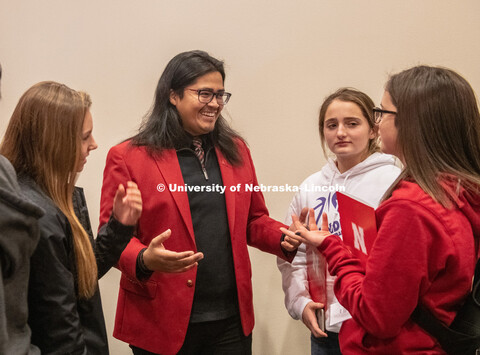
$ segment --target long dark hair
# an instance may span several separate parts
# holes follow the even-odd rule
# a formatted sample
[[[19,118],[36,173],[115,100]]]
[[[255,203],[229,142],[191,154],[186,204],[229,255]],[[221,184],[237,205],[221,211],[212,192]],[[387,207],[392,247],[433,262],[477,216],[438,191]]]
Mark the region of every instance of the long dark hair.
[[[172,89],[181,99],[183,97],[184,89],[196,81],[199,77],[212,72],[219,72],[225,81],[225,72],[223,62],[212,57],[204,51],[195,50],[178,54],[168,63],[158,82],[153,105],[150,111],[145,117],[137,135],[132,137],[132,144],[138,146],[145,146],[150,154],[161,154],[164,149],[178,149],[188,144],[190,138],[182,126],[181,119],[176,107],[170,103],[169,97]],[[217,119],[214,129],[210,134],[213,144],[218,147],[230,164],[237,165],[242,162],[235,143],[236,138],[242,138],[228,124],[221,114]]]
[[[445,207],[450,206],[451,196],[442,186],[441,181],[445,174],[455,177],[466,190],[475,194],[479,194],[480,180],[480,116],[475,94],[469,83],[461,76],[450,69],[425,66],[417,66],[390,77],[385,88],[390,95],[397,112],[395,119],[397,130],[397,144],[404,158],[405,167],[398,179],[385,194],[385,198],[389,197],[401,179],[412,179],[428,194]]]

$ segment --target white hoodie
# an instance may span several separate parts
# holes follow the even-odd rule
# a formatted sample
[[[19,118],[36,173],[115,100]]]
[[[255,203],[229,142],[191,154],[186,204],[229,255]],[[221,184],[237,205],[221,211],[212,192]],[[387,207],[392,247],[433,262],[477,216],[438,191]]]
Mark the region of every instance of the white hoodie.
[[[385,192],[398,176],[401,169],[395,165],[395,158],[389,155],[375,152],[366,159],[344,173],[340,173],[334,161],[330,159],[322,170],[309,176],[302,184],[299,192],[297,192],[290,204],[285,222],[288,226],[292,223],[291,214],[299,215],[303,207],[315,208],[315,220],[319,221],[323,212],[327,213],[330,233],[342,236],[340,226],[337,201],[335,191],[328,191],[329,186],[334,187],[345,188],[344,192],[376,208]],[[309,292],[308,285],[306,255],[306,248],[303,243],[299,248],[293,262],[289,263],[277,258],[277,265],[282,274],[282,285],[285,295],[285,305],[292,318],[301,319],[304,308],[312,300]],[[326,294],[327,306],[325,314],[326,320],[326,330],[338,333],[342,322],[350,317],[347,311],[338,303],[333,290],[334,277],[329,275],[327,270],[326,287]],[[322,185],[327,192],[318,191]]]

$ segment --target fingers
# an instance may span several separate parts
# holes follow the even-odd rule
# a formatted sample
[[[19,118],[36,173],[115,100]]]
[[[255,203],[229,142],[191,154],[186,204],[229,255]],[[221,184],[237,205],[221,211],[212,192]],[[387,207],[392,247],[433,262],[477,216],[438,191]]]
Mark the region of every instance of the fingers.
[[[127,184],[127,188],[123,197],[123,202],[125,203],[129,203],[132,205],[138,204],[141,206],[142,204],[141,193],[137,186],[137,184],[132,181],[128,181]],[[123,189],[123,184],[118,187],[122,186]]]
[[[167,230],[163,232],[159,235],[153,239],[151,240],[150,245],[153,247],[158,247],[161,245],[163,248],[163,242],[168,239],[171,235],[171,231],[172,230],[168,229]]]
[[[328,335],[320,329],[316,323],[312,323],[312,327],[310,329],[313,335],[318,338],[321,337],[328,337]]]
[[[164,249],[160,250],[155,250],[147,254],[148,248],[144,254],[144,260],[145,264],[150,270],[169,273],[179,273],[184,272],[198,265],[198,262],[205,256],[200,252],[195,253],[192,251],[176,252]],[[147,261],[146,257],[148,257],[148,265]]]
[[[128,181],[127,183],[127,187],[129,188],[133,188],[138,189],[138,187],[136,183],[132,181]]]
[[[302,208],[299,218],[299,220],[303,225],[306,221],[306,220],[309,210],[307,207],[303,207],[305,208]]]
[[[165,261],[173,264],[174,263],[178,265],[178,267],[184,267],[192,264],[199,261],[204,257],[203,253],[199,252],[195,253],[191,251],[176,252],[168,250],[162,250],[162,256]]]
[[[180,266],[185,266],[192,263],[197,261],[203,258],[203,254],[201,253],[194,253],[194,252],[190,250],[189,251],[175,252],[170,250],[162,249],[164,250],[158,252],[162,254],[161,255],[165,262],[177,263],[178,261],[179,265],[182,263],[186,264]],[[202,255],[197,255],[200,254]]]
[[[312,302],[311,304],[311,308],[313,308],[315,310],[324,308],[324,304],[316,302]]]
[[[119,184],[114,198],[113,205],[113,216],[121,223],[125,225],[134,226],[137,222],[140,217],[142,210],[142,200],[140,191],[135,183],[131,181],[128,181],[126,187],[123,184]]]
[[[127,190],[125,191],[132,193],[140,193],[140,191],[136,183],[132,181],[128,181],[127,184]]]
[[[281,242],[281,246],[286,250],[290,252],[295,251],[301,243],[301,242],[295,239],[291,238],[286,235],[283,241]]]
[[[313,302],[309,302],[304,309],[302,316],[302,320],[307,327],[312,333],[316,337],[325,337],[328,335],[321,330],[318,324],[318,320],[316,314],[317,309],[324,307],[322,304],[318,303]],[[318,307],[320,304],[322,307]]]
[[[324,317],[319,314],[323,314],[323,305],[318,303],[313,303],[313,301],[310,305],[310,309],[312,310],[312,316],[311,330],[315,337],[327,337],[327,334],[321,329],[325,327],[325,321]],[[321,305],[321,307],[318,306]]]
[[[143,254],[145,266],[150,270],[155,271],[171,273],[177,273],[184,272],[198,265],[198,262],[205,256],[200,252],[187,251],[177,252],[169,250],[166,250],[163,244],[171,235],[171,230],[168,229],[156,237],[151,241],[147,249]]]
[[[199,265],[198,264],[197,262],[196,262],[192,264],[178,269],[176,268],[169,271],[166,272],[173,273],[182,273],[187,271]]]
[[[286,236],[284,240],[288,238],[290,239],[288,240],[294,240],[298,242],[299,244],[305,241],[305,240],[299,232],[296,233],[288,229],[281,227],[280,229]]]
[[[326,213],[323,213],[322,216],[322,223],[321,230],[324,231],[328,232],[329,231],[328,226],[328,218]]]
[[[292,214],[292,224],[291,224],[289,229],[293,231],[297,230],[301,227],[306,227],[305,223],[307,218],[306,219],[309,209],[306,207],[304,207],[301,211],[300,216],[295,215],[297,214]]]
[[[299,222],[299,217],[295,214],[293,214],[291,215],[292,219],[292,224],[297,224],[295,223]]]
[[[123,200],[123,196],[124,197],[126,193],[125,188],[123,185],[124,184],[119,184],[116,192],[115,198],[122,198]]]
[[[123,185],[124,184],[119,184],[116,192],[114,198],[114,206],[116,205],[118,201],[123,201],[123,197],[124,199],[126,192],[125,194],[125,189]]]
[[[196,266],[198,266],[198,262],[204,257],[203,253],[199,252],[195,253],[191,252],[182,252],[178,253],[169,251],[165,251],[162,253],[168,254],[172,257],[174,261],[168,261],[170,258],[166,257],[165,267],[163,271],[173,273],[179,273],[184,272]],[[191,255],[186,257],[182,257],[186,253],[191,253]]]
[[[292,231],[296,231],[304,227],[303,223],[296,214],[292,214],[292,223],[289,227],[289,230]],[[301,218],[305,218],[303,217],[301,216]],[[303,213],[303,210],[302,211]]]
[[[292,215],[292,225],[294,226],[294,230],[304,230],[306,229],[304,225],[298,218],[296,215]],[[294,216],[296,217],[295,219],[293,218]]]
[[[296,235],[295,232],[292,231],[283,227],[281,227],[280,230],[288,237],[298,240],[298,238],[302,238],[301,237],[300,235]]]
[[[318,230],[318,227],[316,223],[315,217],[315,213],[313,208],[312,208],[308,210],[309,220],[308,227],[309,225],[309,230],[313,231],[314,230]]]

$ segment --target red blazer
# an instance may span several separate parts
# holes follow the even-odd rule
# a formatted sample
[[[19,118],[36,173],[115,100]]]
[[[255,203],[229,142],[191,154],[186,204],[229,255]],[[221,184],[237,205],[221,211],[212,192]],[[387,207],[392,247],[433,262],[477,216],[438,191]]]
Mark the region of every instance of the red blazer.
[[[169,228],[173,233],[164,244],[166,249],[180,252],[190,250],[197,251],[195,241],[187,192],[170,192],[169,184],[184,185],[183,179],[175,150],[165,150],[160,157],[151,158],[144,147],[134,147],[127,141],[111,148],[107,157],[101,199],[100,225],[106,224],[111,213],[113,198],[118,185],[131,180],[137,183],[143,197],[143,213],[138,223],[137,236],[130,241],[120,258],[118,268],[122,271],[114,332],[115,337],[130,344],[154,353],[176,354],[182,346],[189,322],[195,288],[196,268],[183,273],[168,273],[156,272],[144,283],[136,278],[136,261],[139,251],[148,245],[152,239]],[[250,152],[243,141],[238,140],[237,144],[243,163],[239,166],[231,166],[220,151],[216,150],[225,190],[225,198],[231,239],[241,321],[245,335],[251,334],[254,324],[251,277],[251,268],[247,244],[285,259],[280,244],[281,233],[279,228],[284,225],[270,218],[261,192],[246,191],[245,185],[258,184]],[[240,192],[232,192],[229,188],[240,184]]]

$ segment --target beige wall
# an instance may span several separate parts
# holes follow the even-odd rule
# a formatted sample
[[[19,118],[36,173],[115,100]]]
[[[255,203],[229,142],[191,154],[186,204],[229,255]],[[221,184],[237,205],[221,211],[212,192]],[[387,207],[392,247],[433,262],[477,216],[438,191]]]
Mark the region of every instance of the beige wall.
[[[447,66],[459,71],[468,79],[476,91],[480,91],[480,47],[480,1],[414,0],[345,0],[253,1],[153,0],[131,1],[124,0],[82,1],[58,0],[0,0],[0,58],[4,71],[2,87],[3,99],[0,105],[0,135],[4,132],[9,117],[20,95],[33,83],[43,80],[56,80],[89,92],[93,97],[94,133],[100,148],[92,154],[79,182],[86,190],[93,225],[97,225],[103,166],[108,149],[134,132],[151,103],[156,82],[168,60],[182,50],[203,49],[226,61],[227,71],[226,88],[234,94],[226,110],[234,128],[241,132],[250,145],[259,181],[266,185],[298,184],[308,175],[320,169],[325,160],[322,154],[317,133],[316,118],[320,103],[325,96],[340,86],[351,86],[367,91],[378,104],[387,74],[421,63]],[[254,331],[254,354],[309,354],[309,333],[301,323],[291,319],[284,308],[280,277],[274,257],[251,249],[256,323]],[[108,333],[111,335],[118,288],[119,271],[113,269],[101,282]],[[272,217],[282,220],[293,193],[265,193]],[[111,354],[130,354],[129,348],[123,343],[111,338]]]

